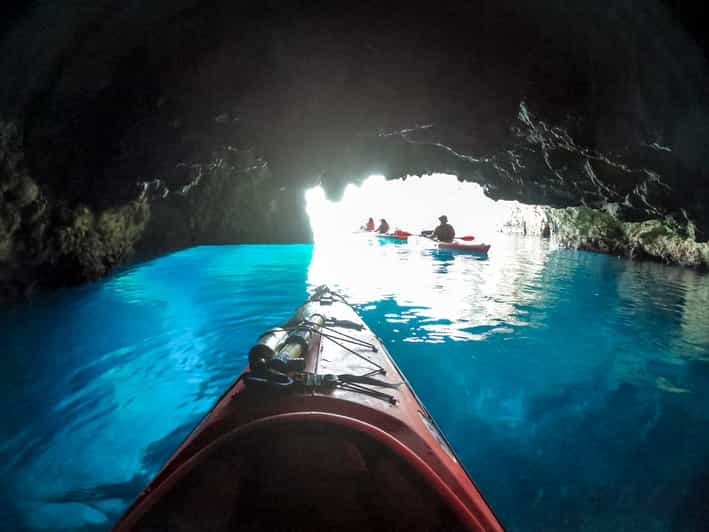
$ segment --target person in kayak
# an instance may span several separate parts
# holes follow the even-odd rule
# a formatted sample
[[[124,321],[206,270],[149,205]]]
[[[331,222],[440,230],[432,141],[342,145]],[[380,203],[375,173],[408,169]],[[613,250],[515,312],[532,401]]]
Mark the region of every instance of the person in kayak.
[[[379,227],[376,230],[376,232],[381,233],[385,233],[389,232],[390,228],[390,227],[386,220],[382,218],[380,221]]]
[[[455,232],[453,227],[448,223],[447,215],[443,215],[439,217],[440,224],[434,229],[432,236],[432,238],[443,242],[452,242],[455,237]]]
[[[370,217],[367,222],[365,228],[366,226],[366,231],[374,231],[375,227],[375,225],[374,221],[372,217]]]

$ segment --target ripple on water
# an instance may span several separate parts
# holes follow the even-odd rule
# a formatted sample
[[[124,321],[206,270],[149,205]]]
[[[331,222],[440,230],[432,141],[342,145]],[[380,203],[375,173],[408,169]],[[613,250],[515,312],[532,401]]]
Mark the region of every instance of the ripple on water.
[[[300,245],[198,247],[128,268],[105,281],[39,298],[33,304],[2,309],[0,328],[7,355],[0,393],[8,410],[1,423],[2,500],[0,520],[5,529],[107,529],[244,366],[248,347],[265,328],[283,322],[304,299],[307,289],[326,283],[344,293],[386,344],[509,530],[690,530],[708,518],[706,504],[692,494],[709,474],[709,286],[707,278],[687,270],[556,248],[538,240],[500,236],[487,259],[355,238],[338,248]]]

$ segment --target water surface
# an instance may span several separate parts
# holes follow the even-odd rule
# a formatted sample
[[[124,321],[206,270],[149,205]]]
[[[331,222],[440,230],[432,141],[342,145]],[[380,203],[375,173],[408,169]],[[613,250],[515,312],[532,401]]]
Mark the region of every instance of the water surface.
[[[511,530],[706,530],[709,522],[709,410],[709,279],[692,271],[649,263],[634,263],[602,255],[556,249],[538,240],[500,236],[488,258],[437,252],[416,241],[408,245],[385,244],[356,235],[343,246],[309,245],[197,247],[127,269],[100,283],[63,291],[0,311],[0,336],[5,354],[0,386],[5,411],[0,424],[1,526],[14,530],[107,529],[246,363],[245,352],[263,329],[286,320],[313,287],[326,282],[346,294],[384,341],[504,524]]]

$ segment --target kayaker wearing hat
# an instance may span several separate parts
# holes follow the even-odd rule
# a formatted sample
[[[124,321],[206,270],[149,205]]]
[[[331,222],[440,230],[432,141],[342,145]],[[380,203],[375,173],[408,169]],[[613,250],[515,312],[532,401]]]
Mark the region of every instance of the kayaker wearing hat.
[[[433,232],[432,238],[444,242],[452,242],[455,237],[455,232],[453,227],[448,223],[447,215],[443,215],[439,217],[440,223]]]

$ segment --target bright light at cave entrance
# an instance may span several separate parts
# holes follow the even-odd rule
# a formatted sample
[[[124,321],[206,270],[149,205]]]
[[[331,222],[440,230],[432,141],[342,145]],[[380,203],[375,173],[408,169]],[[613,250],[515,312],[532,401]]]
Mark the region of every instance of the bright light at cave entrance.
[[[457,176],[442,174],[420,176],[410,176],[405,179],[386,180],[384,176],[369,176],[360,187],[351,184],[346,187],[341,201],[336,202],[328,200],[322,188],[316,187],[306,192],[306,209],[309,216],[315,242],[337,239],[356,231],[372,216],[377,226],[381,218],[386,219],[392,229],[401,229],[417,235],[424,229],[433,229],[438,223],[438,216],[446,213],[458,236],[473,235],[478,240],[491,239],[512,216],[523,207],[518,202],[495,201],[487,197],[478,184],[458,181]]]
[[[496,202],[486,197],[478,184],[459,182],[454,175],[429,175],[388,181],[383,176],[371,176],[361,186],[347,185],[340,202],[330,201],[321,187],[316,187],[306,193],[306,206],[315,240],[312,258],[308,271],[308,285],[312,288],[324,284],[343,294],[352,303],[365,305],[392,297],[400,306],[424,309],[427,320],[420,337],[404,340],[440,342],[441,335],[458,339],[481,339],[482,335],[466,330],[472,326],[490,329],[490,316],[501,317],[505,324],[515,323],[516,308],[501,301],[522,300],[526,291],[520,288],[529,284],[544,263],[545,248],[530,240],[530,246],[518,242],[512,247],[512,240],[498,231],[519,231],[527,225],[531,232],[538,231],[544,219],[541,208],[510,202]],[[392,229],[400,228],[414,234],[435,227],[441,214],[446,214],[459,236],[473,235],[476,241],[493,245],[489,257],[470,254],[439,253],[429,239],[410,237],[405,244],[380,239],[359,229],[370,216],[377,222],[383,217],[387,219]],[[523,248],[529,261],[520,261],[513,255]],[[405,318],[386,316],[393,323]]]

